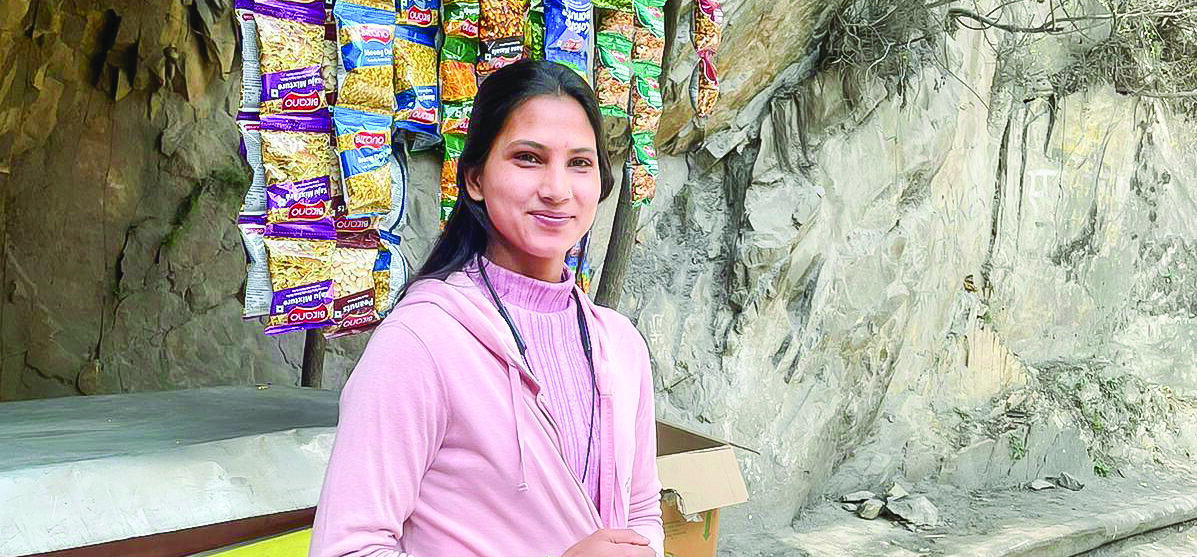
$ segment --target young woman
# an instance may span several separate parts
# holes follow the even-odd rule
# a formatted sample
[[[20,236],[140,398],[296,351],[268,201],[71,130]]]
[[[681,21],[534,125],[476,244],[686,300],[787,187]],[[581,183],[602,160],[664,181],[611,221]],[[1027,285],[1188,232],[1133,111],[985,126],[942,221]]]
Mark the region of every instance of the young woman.
[[[398,305],[374,333],[342,393],[338,430],[317,512],[311,547],[312,556],[513,557],[663,556],[652,386],[647,347],[631,323],[617,312],[593,305],[577,288],[563,262],[568,251],[593,224],[598,202],[610,193],[614,182],[603,145],[599,111],[591,88],[568,68],[551,62],[524,61],[494,72],[479,88],[457,177],[459,200],[433,250]]]

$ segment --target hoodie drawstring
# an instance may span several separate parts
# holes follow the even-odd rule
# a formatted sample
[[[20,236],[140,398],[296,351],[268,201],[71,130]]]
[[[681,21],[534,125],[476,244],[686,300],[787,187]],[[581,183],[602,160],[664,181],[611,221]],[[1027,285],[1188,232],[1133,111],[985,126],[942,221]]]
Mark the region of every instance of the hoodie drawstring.
[[[516,491],[522,493],[528,491],[527,476],[523,439],[519,409],[522,404],[521,396],[522,392],[521,377],[521,371],[515,366],[509,364],[508,367],[511,401],[515,426],[515,434],[518,453],[520,476],[520,481],[516,486]]]

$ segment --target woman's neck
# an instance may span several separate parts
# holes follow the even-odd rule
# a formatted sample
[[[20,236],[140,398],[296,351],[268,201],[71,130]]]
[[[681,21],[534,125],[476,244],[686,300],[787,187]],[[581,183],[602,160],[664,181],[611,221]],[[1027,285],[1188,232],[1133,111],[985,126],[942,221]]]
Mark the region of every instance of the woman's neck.
[[[564,253],[560,257],[544,259],[531,257],[526,254],[521,253],[517,256],[514,251],[492,242],[485,254],[488,260],[495,264],[522,275],[546,282],[561,282],[565,257]]]

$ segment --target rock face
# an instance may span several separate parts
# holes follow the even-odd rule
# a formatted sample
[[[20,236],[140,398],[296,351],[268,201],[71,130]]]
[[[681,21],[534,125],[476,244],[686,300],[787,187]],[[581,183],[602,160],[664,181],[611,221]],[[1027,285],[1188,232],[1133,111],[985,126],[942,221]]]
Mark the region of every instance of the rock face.
[[[1192,123],[1162,99],[1125,95],[1099,82],[1057,91],[1051,79],[1077,59],[1072,38],[957,28],[924,52],[905,49],[899,72],[855,71],[826,62],[829,19],[867,2],[727,1],[728,29],[720,56],[722,102],[707,122],[692,121],[684,91],[694,61],[687,35],[689,4],[671,5],[658,197],[642,213],[620,308],[644,334],[653,353],[658,414],[759,451],[739,455],[752,500],[724,512],[724,548],[750,554],[755,534],[788,524],[805,503],[870,487],[935,480],[971,488],[1011,486],[1064,472],[1085,483],[1126,463],[1185,464],[1197,450],[1197,210],[1197,155],[1189,139]],[[152,7],[118,0],[81,3],[15,1],[0,3],[0,400],[253,382],[297,383],[301,338],[268,339],[238,316],[243,262],[233,220],[239,169],[233,120],[239,74],[229,0],[176,0]],[[423,154],[412,159],[411,211],[402,249],[417,263],[436,236],[437,157]],[[339,386],[365,343],[361,336],[330,344],[325,385]],[[1050,3],[1024,2],[1002,8],[1010,21],[1041,22]],[[601,261],[613,209],[608,201],[595,228],[596,264]]]

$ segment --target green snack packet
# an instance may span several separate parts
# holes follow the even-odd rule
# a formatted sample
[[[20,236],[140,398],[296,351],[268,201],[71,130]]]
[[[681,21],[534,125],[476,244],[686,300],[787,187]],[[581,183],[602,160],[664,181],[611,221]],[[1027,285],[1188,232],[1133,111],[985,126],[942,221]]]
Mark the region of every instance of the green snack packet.
[[[655,150],[653,134],[646,132],[637,132],[632,134],[632,144],[633,150],[632,157],[633,163],[637,164],[655,166],[658,164],[657,154]]]
[[[534,60],[543,60],[545,53],[544,45],[545,33],[545,21],[544,8],[542,0],[532,0],[529,5],[527,15],[524,21],[524,39],[525,57]]]
[[[638,25],[647,29],[651,32],[653,36],[660,38],[664,38],[665,34],[665,21],[664,12],[665,0],[634,0],[634,8],[636,16],[636,21]]]
[[[592,3],[594,8],[629,12],[633,11],[633,4],[632,0],[593,0]]]
[[[632,42],[626,38],[616,33],[598,33],[595,38],[598,52],[596,71],[596,92],[601,112],[607,116],[619,118],[628,118],[627,108],[629,103],[632,74],[632,67],[630,62]]]
[[[469,39],[478,39],[480,27],[480,3],[470,1],[458,1],[444,4],[443,28],[446,37],[457,37]]]

